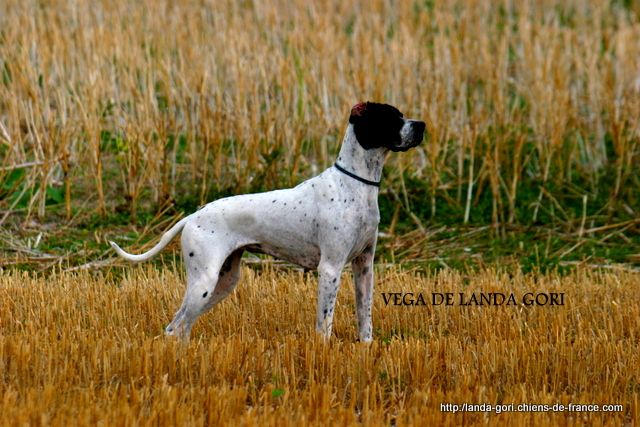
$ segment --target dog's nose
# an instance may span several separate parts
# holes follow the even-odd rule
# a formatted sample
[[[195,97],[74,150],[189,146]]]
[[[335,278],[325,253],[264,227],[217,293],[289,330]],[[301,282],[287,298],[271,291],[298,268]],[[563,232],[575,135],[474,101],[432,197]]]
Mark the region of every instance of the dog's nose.
[[[412,123],[413,131],[421,135],[423,134],[426,128],[426,126],[425,122],[420,121],[416,121]]]

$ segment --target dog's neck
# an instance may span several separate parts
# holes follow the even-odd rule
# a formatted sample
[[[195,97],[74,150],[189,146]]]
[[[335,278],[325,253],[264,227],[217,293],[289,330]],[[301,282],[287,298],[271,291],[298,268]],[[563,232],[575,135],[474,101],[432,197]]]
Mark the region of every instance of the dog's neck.
[[[341,148],[336,163],[349,172],[354,174],[363,179],[374,182],[380,182],[384,163],[388,150],[385,148],[375,148],[367,150],[363,148],[357,140],[352,124],[349,124],[343,140]]]

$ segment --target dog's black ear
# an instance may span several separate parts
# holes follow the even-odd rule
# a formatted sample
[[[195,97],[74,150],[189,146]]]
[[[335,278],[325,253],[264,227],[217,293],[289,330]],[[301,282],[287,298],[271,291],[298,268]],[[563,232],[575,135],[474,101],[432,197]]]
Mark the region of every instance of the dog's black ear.
[[[368,110],[370,102],[362,102],[357,104],[352,108],[349,122],[353,124],[354,128],[354,132],[357,140],[364,149],[370,149],[380,147],[374,143],[376,139],[373,130],[375,123],[372,122],[372,112]]]
[[[356,137],[361,146],[366,149],[396,146],[400,141],[400,131],[404,122],[402,113],[394,107],[389,105],[370,102],[362,102],[355,105],[352,109],[349,121],[353,126]]]
[[[363,117],[367,110],[367,105],[368,107],[369,102],[361,102],[355,105],[352,107],[351,112],[349,120],[350,123],[355,123],[359,118]]]

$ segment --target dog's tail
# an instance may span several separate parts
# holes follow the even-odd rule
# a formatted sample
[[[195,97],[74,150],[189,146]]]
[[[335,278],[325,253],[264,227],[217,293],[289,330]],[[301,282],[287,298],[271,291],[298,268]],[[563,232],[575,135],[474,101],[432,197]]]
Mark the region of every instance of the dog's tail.
[[[164,233],[159,242],[151,249],[143,254],[137,255],[127,253],[111,240],[109,242],[113,249],[123,258],[129,261],[136,262],[141,262],[152,258],[158,254],[176,235],[182,231],[189,217],[186,217],[181,220],[170,229]]]

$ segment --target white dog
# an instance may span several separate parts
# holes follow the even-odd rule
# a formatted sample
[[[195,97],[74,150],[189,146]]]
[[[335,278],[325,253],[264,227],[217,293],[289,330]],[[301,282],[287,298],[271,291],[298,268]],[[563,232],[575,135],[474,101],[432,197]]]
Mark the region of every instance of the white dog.
[[[240,260],[244,250],[268,254],[319,272],[318,302],[315,328],[327,339],[331,334],[334,308],[342,270],[347,262],[351,262],[354,278],[360,341],[368,342],[372,339],[371,309],[373,294],[373,262],[379,222],[378,191],[384,161],[388,151],[405,151],[421,143],[425,129],[425,122],[405,119],[401,112],[389,105],[366,102],[353,107],[338,159],[334,165],[317,176],[289,189],[224,198],[213,202],[180,221],[164,234],[156,246],[142,255],[130,255],[114,243],[110,243],[120,256],[131,261],[145,261],[156,255],[181,231],[183,256],[187,272],[187,288],[183,303],[166,329],[167,334],[188,338],[193,324],[197,318],[232,292],[239,280]]]

